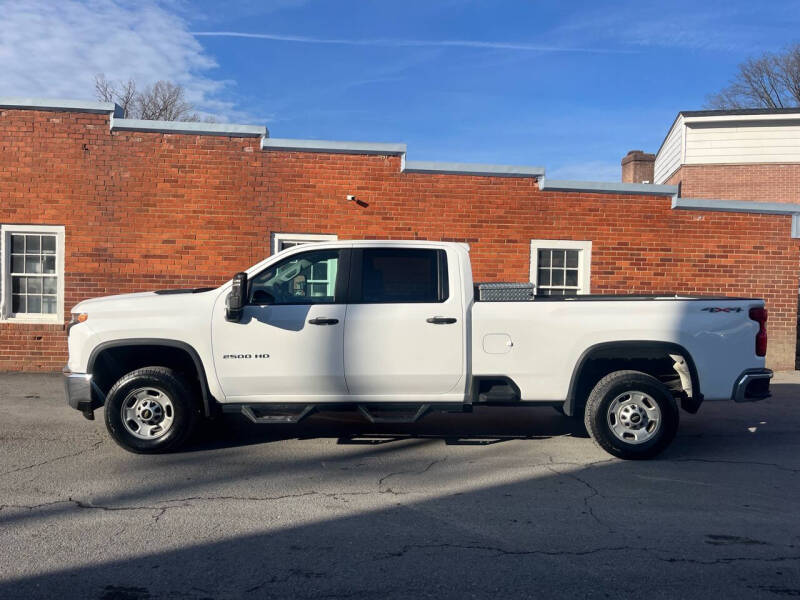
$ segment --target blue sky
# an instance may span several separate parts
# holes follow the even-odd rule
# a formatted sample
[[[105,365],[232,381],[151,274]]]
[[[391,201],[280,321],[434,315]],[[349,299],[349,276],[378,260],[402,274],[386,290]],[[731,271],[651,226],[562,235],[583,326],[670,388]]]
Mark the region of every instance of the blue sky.
[[[273,137],[407,142],[410,159],[543,165],[551,177],[608,180],[619,179],[619,159],[630,149],[656,150],[678,110],[703,108],[706,96],[724,86],[744,58],[800,41],[800,0],[765,2],[605,2],[453,0],[419,2],[278,0],[230,2],[149,2],[46,0],[11,2],[0,0],[0,95],[92,97],[92,74],[103,71],[109,79],[133,77],[142,82],[170,79],[183,83],[199,109],[223,120],[267,124]]]

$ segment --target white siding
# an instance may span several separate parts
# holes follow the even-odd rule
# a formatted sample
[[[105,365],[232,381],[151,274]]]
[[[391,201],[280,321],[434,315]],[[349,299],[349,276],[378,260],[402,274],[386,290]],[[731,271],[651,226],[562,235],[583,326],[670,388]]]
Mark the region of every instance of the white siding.
[[[712,126],[701,124],[687,124],[685,164],[757,163],[771,163],[800,162],[800,122],[785,122],[777,123],[738,122],[735,126],[724,126],[723,122]]]
[[[662,184],[679,168],[682,158],[684,125],[683,120],[683,116],[679,116],[669,133],[657,155],[654,165],[654,184]]]

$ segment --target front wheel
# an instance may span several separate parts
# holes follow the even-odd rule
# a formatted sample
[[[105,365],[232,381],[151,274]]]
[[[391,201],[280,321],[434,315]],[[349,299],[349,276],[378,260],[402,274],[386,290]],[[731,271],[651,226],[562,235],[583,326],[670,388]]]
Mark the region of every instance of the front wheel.
[[[584,420],[587,429],[596,443],[612,455],[625,459],[648,459],[657,455],[669,445],[676,435],[679,422],[678,407],[671,393],[659,380],[645,373],[636,371],[616,371],[602,378],[593,389],[587,401]]]
[[[109,391],[105,406],[105,421],[109,434],[122,448],[135,453],[162,453],[176,450],[190,437],[198,419],[198,412],[186,382],[180,375],[171,369],[163,367],[147,367],[125,374]]]

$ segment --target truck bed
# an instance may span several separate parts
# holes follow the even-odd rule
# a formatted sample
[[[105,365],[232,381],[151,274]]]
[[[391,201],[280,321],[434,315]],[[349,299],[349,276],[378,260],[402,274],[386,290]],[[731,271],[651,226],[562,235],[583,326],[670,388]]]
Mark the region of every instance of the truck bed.
[[[475,302],[472,309],[472,342],[473,374],[481,376],[502,373],[517,382],[523,400],[553,400],[566,397],[574,367],[584,352],[598,345],[622,342],[666,342],[678,346],[693,359],[701,376],[702,392],[708,399],[731,398],[733,377],[751,367],[763,367],[764,359],[755,355],[755,338],[759,325],[749,317],[749,309],[763,306],[763,301],[749,298],[648,295],[581,295],[577,296],[538,296],[531,302]]]
[[[578,302],[595,301],[707,301],[739,301],[756,300],[755,298],[741,297],[715,296],[683,296],[675,294],[673,295],[646,295],[634,294],[630,295],[618,294],[587,294],[583,295],[567,295],[563,296],[559,295],[536,296],[534,301],[574,301]]]

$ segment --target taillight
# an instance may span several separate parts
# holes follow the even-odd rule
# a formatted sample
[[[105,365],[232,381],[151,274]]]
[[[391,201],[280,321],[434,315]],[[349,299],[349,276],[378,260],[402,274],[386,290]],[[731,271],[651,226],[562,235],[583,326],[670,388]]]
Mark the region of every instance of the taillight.
[[[767,351],[767,333],[766,329],[767,315],[767,310],[764,308],[751,308],[749,312],[750,319],[759,323],[759,330],[756,335],[755,344],[755,351],[757,356],[765,356]]]

